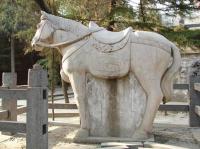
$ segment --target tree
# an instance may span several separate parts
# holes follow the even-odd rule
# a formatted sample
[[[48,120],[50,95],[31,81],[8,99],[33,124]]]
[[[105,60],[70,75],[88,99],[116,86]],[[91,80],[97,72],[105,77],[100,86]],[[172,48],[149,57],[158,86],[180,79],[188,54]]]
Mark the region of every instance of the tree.
[[[135,16],[135,14],[132,7],[129,5],[127,0],[100,0],[102,1],[96,0],[62,0],[57,4],[58,8],[58,12],[59,12],[61,16],[79,21],[86,25],[90,21],[94,21],[100,25],[101,26],[103,26],[108,29],[111,30],[117,31],[123,29],[128,26],[128,22],[129,20],[133,20]]]
[[[29,16],[32,14],[32,10],[29,8],[34,7],[34,6],[32,2],[27,3],[25,0],[2,0],[0,3],[0,32],[4,33],[10,40],[11,54],[11,72],[15,72],[15,41],[16,39],[20,39],[25,40],[30,39],[30,34],[31,30],[33,33],[33,29],[32,27],[34,23],[32,22],[36,22],[37,17]]]
[[[190,13],[192,11],[198,10],[198,7],[195,5],[196,1],[194,0],[140,0],[139,3],[136,3],[132,0],[130,0],[130,3],[135,4],[137,4],[139,8],[139,13],[143,14],[143,17],[148,11],[152,10],[161,11],[167,15],[169,15],[176,16],[177,14],[181,15],[185,15]]]
[[[134,6],[134,9],[137,16],[139,22],[142,22],[142,26],[145,28],[149,26],[150,25],[154,26],[154,25],[158,26],[161,25],[161,21],[160,16],[162,15],[175,16],[179,15],[181,17],[188,15],[192,12],[198,10],[198,8],[195,4],[195,0],[139,0],[139,2],[135,2],[134,0],[129,0],[130,4]]]

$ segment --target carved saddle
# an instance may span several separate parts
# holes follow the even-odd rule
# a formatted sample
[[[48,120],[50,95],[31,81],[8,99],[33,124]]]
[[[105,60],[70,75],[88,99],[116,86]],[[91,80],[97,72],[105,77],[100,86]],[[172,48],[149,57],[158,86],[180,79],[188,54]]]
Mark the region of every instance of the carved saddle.
[[[102,27],[100,27],[95,23],[91,21],[89,24],[89,29],[93,32],[92,36],[93,40],[92,42],[92,46],[99,51],[104,53],[108,53],[116,51],[122,49],[124,47],[125,47],[129,40],[130,35],[132,32],[133,31],[131,27],[128,28],[122,31],[118,32],[113,32],[109,31]]]
[[[89,41],[92,43],[90,43],[94,50],[90,50],[89,57],[91,63],[88,63],[90,73],[95,76],[101,78],[108,78],[106,79],[115,78],[119,78],[124,76],[129,73],[130,65],[130,35],[132,31],[132,28],[129,28],[123,31],[119,32],[112,32],[108,31],[104,28],[99,26],[92,22],[90,22],[90,26],[89,27],[92,32],[93,32],[92,37],[93,38]]]

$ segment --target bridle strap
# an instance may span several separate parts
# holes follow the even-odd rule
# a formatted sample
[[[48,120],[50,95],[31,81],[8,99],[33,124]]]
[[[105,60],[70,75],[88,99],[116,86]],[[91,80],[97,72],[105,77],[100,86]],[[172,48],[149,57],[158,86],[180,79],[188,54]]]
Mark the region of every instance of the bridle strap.
[[[74,40],[66,41],[59,43],[52,44],[48,44],[41,42],[37,42],[36,45],[43,46],[41,47],[54,48],[64,46],[68,46],[79,41],[80,41],[85,38],[91,35],[93,32],[89,32],[91,33],[88,33],[84,35],[83,36],[78,38]]]
[[[79,37],[76,39],[68,41],[66,41],[59,43],[52,44],[48,44],[41,42],[40,41],[36,43],[36,45],[48,48],[58,48],[63,46],[67,47],[65,46],[70,46],[70,45],[80,41],[89,36],[93,33],[97,32],[101,30],[103,29],[101,29],[99,30],[90,31],[89,33],[88,33],[80,37]],[[53,24],[51,24],[54,29],[53,34],[55,31],[55,26],[54,28]]]

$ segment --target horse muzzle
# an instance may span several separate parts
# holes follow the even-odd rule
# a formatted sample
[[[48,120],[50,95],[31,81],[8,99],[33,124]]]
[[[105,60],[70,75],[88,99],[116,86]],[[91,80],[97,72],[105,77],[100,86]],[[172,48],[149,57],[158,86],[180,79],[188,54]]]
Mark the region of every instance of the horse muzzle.
[[[31,42],[31,46],[33,47],[36,46],[36,42],[38,41],[33,38]]]
[[[33,48],[33,50],[38,51],[42,51],[43,48],[37,44],[37,41],[33,39],[31,43],[31,45]]]

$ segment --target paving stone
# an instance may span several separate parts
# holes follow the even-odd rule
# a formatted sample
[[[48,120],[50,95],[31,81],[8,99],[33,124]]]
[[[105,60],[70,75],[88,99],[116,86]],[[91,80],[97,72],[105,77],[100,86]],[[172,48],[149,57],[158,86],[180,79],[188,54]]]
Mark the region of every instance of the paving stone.
[[[175,146],[174,145],[162,144],[149,142],[145,142],[144,145],[145,149],[147,146],[147,148],[158,149],[187,149],[187,148]]]
[[[138,147],[136,148],[144,146],[143,145],[143,143],[141,142],[104,142],[106,143],[101,143],[101,146],[102,148],[107,147],[111,147],[120,146],[124,145],[130,147]]]
[[[131,149],[127,146],[125,145],[121,145],[119,146],[115,146],[109,147],[97,148],[98,149]]]

